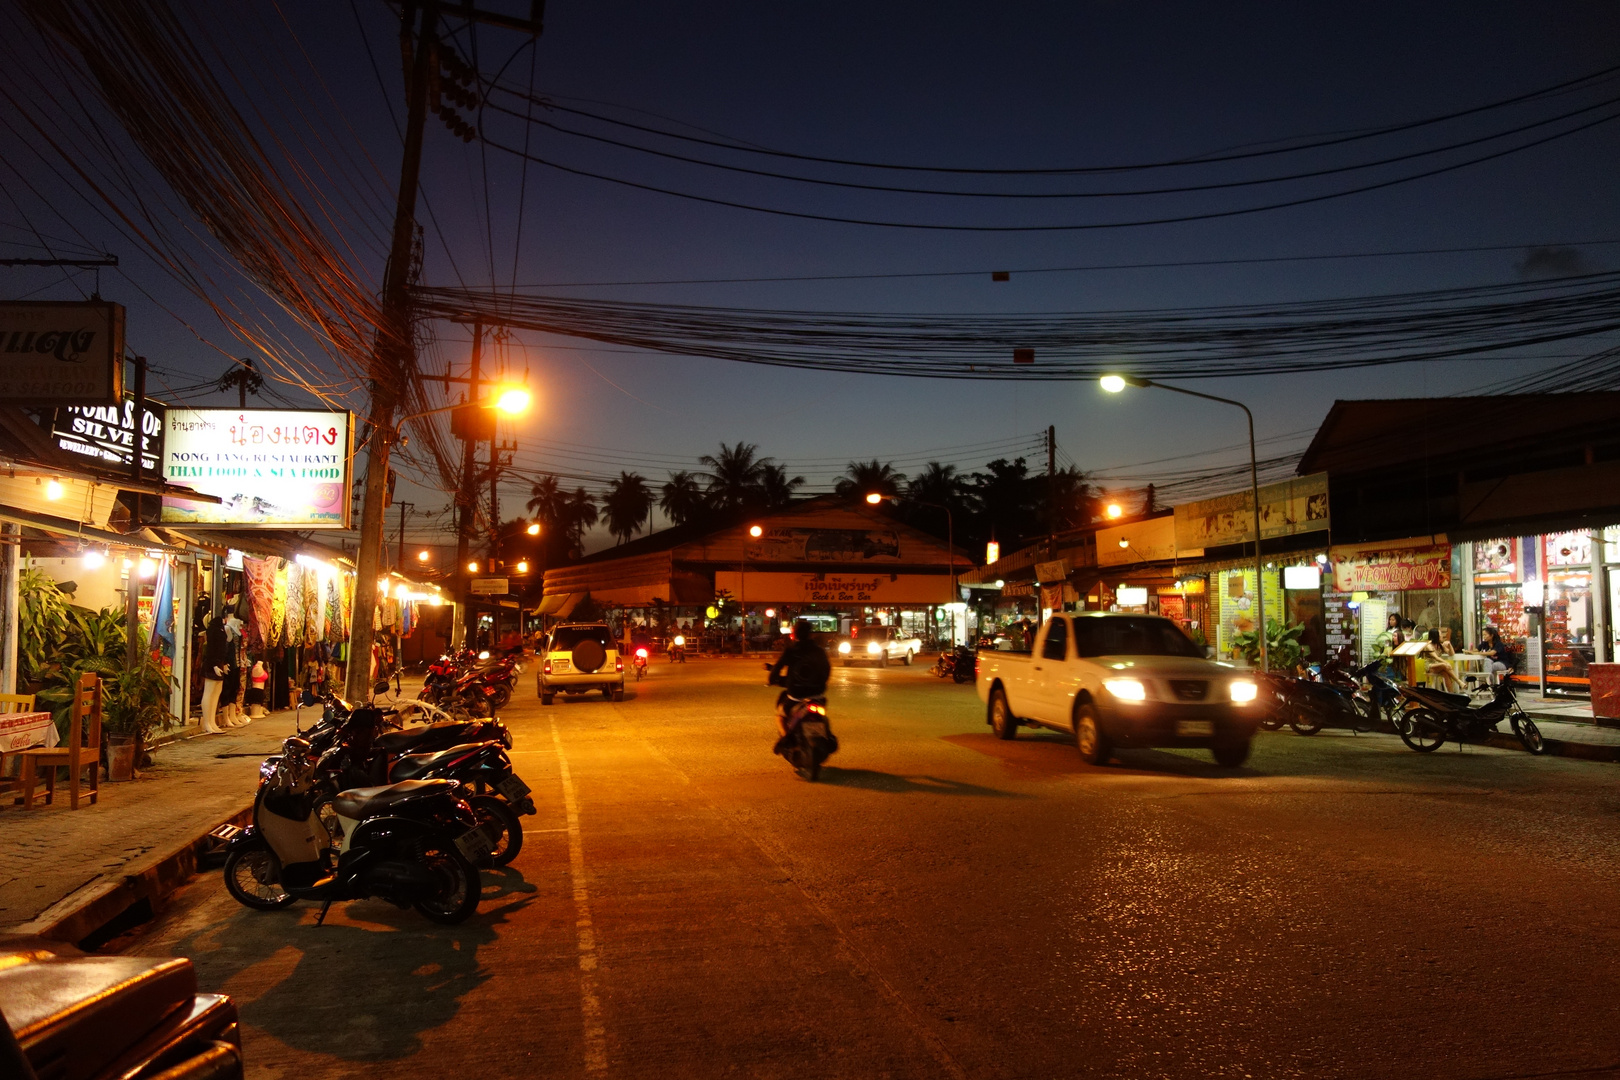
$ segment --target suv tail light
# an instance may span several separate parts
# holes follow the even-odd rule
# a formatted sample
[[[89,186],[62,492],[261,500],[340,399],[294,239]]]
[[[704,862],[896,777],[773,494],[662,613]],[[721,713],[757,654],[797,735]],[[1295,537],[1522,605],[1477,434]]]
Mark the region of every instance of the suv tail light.
[[[622,656],[617,656],[615,663],[616,667],[615,668],[616,672],[622,672],[624,669],[624,665]]]
[[[543,667],[543,672],[548,675],[552,673],[552,663],[549,657],[544,660]]]

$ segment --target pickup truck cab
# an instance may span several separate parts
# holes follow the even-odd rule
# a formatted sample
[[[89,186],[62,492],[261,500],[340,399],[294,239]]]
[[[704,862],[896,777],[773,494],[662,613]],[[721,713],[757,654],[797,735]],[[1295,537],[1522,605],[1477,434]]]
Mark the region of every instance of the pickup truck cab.
[[[922,649],[921,639],[904,635],[901,630],[893,626],[864,626],[856,628],[852,637],[840,641],[837,647],[839,658],[843,666],[864,662],[886,666],[891,662],[899,662],[909,666]]]
[[[1107,764],[1115,747],[1209,747],[1220,766],[1235,767],[1244,763],[1261,716],[1256,681],[1234,667],[1212,661],[1172,621],[1154,616],[1096,613],[1054,614],[1039,630],[1030,653],[980,650],[976,686],[986,706],[986,720],[1000,739],[1013,739],[1019,725],[1044,727],[1073,736],[1081,756],[1090,764]]]
[[[555,628],[543,648],[537,674],[537,690],[542,705],[552,705],[558,692],[570,695],[579,695],[598,689],[609,700],[622,701],[624,696],[624,662],[613,634],[605,623],[564,623]]]

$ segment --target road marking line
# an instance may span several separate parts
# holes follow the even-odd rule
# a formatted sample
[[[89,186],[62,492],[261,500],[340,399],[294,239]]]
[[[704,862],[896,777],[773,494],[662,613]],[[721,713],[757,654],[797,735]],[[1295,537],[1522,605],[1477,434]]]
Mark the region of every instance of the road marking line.
[[[598,964],[586,879],[577,797],[555,719],[551,718],[550,725],[557,756],[559,774],[563,792],[573,897],[576,913],[577,946],[579,954],[581,1005],[585,1046],[584,1061],[587,1073],[606,1075],[607,1067],[603,1014],[595,974]]]

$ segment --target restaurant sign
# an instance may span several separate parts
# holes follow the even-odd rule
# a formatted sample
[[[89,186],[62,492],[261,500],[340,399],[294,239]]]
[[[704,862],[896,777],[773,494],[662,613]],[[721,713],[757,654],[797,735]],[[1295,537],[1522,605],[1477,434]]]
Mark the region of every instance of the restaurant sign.
[[[874,573],[868,574],[818,574],[749,570],[744,574],[738,571],[716,571],[714,589],[727,591],[751,606],[756,603],[797,603],[838,607],[877,604],[940,604],[950,600],[950,580],[947,575]]]
[[[125,311],[122,305],[99,301],[75,302],[0,302],[0,404],[28,406],[117,405],[122,395]]]
[[[1259,487],[1260,532],[1265,539],[1289,536],[1330,529],[1327,473],[1318,473]],[[1175,548],[1184,555],[1193,550],[1254,541],[1253,500],[1251,492],[1245,491],[1211,499],[1175,506]]]
[[[343,529],[348,527],[352,462],[352,417],[348,412],[169,408],[164,425],[163,480],[221,498],[218,505],[164,498],[161,520],[169,524]]]
[[[1359,551],[1354,554],[1332,554],[1334,587],[1340,593],[1448,589],[1451,583],[1451,548],[1449,543],[1421,548],[1387,551]]]

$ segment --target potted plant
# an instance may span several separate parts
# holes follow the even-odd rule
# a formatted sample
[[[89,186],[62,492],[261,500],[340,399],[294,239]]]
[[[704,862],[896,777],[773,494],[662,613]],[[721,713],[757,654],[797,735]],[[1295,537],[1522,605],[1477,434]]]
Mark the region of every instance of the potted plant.
[[[1275,620],[1266,620],[1266,638],[1269,664],[1273,671],[1293,671],[1308,653],[1299,640],[1304,628],[1302,624],[1285,625]],[[1258,663],[1260,650],[1258,635],[1253,631],[1235,634],[1232,640],[1234,649],[1251,665]]]
[[[103,686],[103,723],[108,751],[108,780],[133,779],[135,765],[146,763],[151,733],[158,728],[168,730],[175,720],[168,709],[173,680],[156,658],[143,652],[135,665],[121,670]]]

